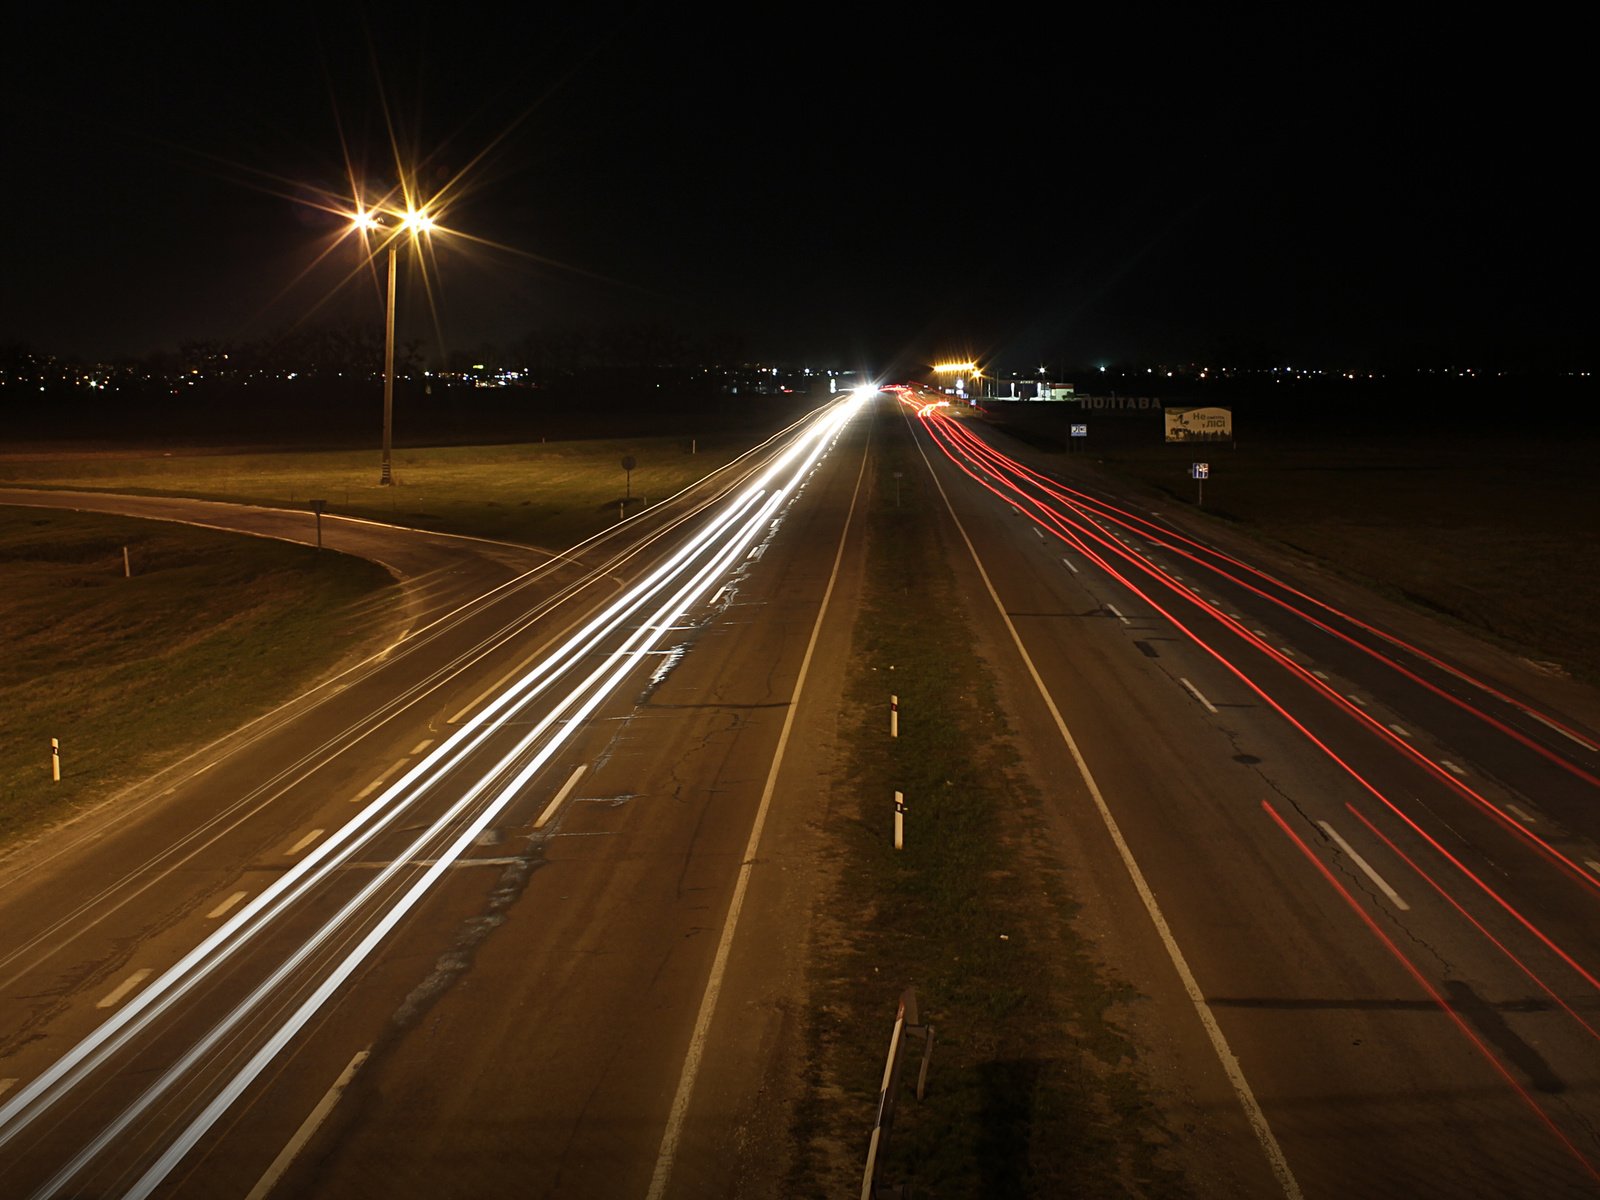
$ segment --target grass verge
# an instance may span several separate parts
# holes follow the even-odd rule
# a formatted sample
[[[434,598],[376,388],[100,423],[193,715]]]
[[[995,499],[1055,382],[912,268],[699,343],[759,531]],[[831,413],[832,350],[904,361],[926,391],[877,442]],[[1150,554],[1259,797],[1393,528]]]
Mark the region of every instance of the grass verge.
[[[378,455],[372,451],[292,451],[261,453],[46,453],[0,459],[0,484],[185,496],[282,507],[305,507],[313,497],[328,501],[328,512],[423,528],[563,549],[615,522],[624,501],[629,511],[677,492],[747,450],[756,438],[743,437],[615,439],[399,449],[393,457],[394,486],[379,486]],[[630,478],[620,464],[626,456],[637,461]]]
[[[1036,796],[1020,771],[988,667],[979,657],[949,563],[944,530],[904,427],[893,419],[873,465],[876,484],[869,512],[867,588],[854,633],[849,709],[857,714],[836,793],[848,797],[834,884],[815,943],[806,1094],[795,1117],[796,1165],[791,1190],[795,1195],[836,1196],[857,1191],[897,998],[904,986],[916,986],[923,1018],[938,1029],[928,1093],[919,1103],[906,1085],[881,1178],[928,1196],[1180,1196],[1182,1180],[1157,1160],[1167,1135],[1139,1080],[1136,1049],[1106,1014],[1128,991],[1108,976],[1075,930],[1068,885],[1041,835]],[[893,791],[908,797],[906,850],[891,848]],[[887,737],[889,695],[900,697],[900,738]],[[901,473],[901,504],[895,502],[895,472]]]
[[[376,563],[288,544],[165,523],[0,506],[0,712],[0,842],[61,818],[290,697],[376,631],[370,601],[393,581]],[[51,781],[50,738],[61,740],[62,780]],[[123,547],[127,547],[133,575],[124,579]]]
[[[1600,445],[1592,435],[1557,440],[1520,434],[1509,439],[1453,425],[1427,434],[1357,436],[1336,427],[1318,436],[1244,427],[1238,447],[1165,445],[1154,422],[1139,434],[1099,440],[1092,453],[1101,466],[1165,495],[1173,506],[1194,507],[1198,492],[1188,473],[1191,461],[1209,461],[1203,510],[1254,536],[1312,557],[1346,578],[1450,620],[1527,657],[1551,663],[1588,682],[1600,682],[1600,627],[1591,604],[1572,602],[1600,592],[1600,540],[1592,535],[1600,513],[1591,476]],[[1024,435],[1044,435],[1060,448],[1071,413],[1030,413],[1005,419]]]

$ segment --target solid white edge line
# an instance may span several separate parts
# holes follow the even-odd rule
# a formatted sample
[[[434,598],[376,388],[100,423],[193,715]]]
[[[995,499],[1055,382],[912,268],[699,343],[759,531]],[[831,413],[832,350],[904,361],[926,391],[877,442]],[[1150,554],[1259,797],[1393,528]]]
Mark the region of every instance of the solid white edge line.
[[[535,830],[541,829],[551,818],[567,798],[587,769],[587,764],[580,764],[571,774],[565,783],[536,820],[533,826]]]
[[[114,1007],[129,995],[147,978],[153,973],[152,969],[138,969],[113,990],[96,1003],[96,1008],[105,1009]]]
[[[1218,711],[1212,703],[1200,692],[1198,688],[1185,678],[1180,677],[1179,682],[1187,691],[1213,715],[1217,715]]]
[[[799,671],[742,861],[721,935],[685,1057],[685,1061],[666,1124],[646,1200],[661,1200],[671,1175],[682,1130],[704,1052],[710,1024],[717,1005],[735,931],[802,691],[828,610],[851,529],[868,458],[865,453],[831,572]]]
[[[1193,1006],[1197,1016],[1242,1107],[1245,1117],[1265,1154],[1274,1175],[1288,1200],[1302,1200],[1302,1193],[1283,1152],[1224,1035],[1170,929],[1162,912],[1075,740],[1023,643],[930,462],[928,468],[998,613],[1012,639],[1071,756]]]
[[[370,1049],[363,1049],[356,1054],[247,1195],[246,1200],[261,1200],[269,1194],[288,1167],[331,1112],[361,1066],[369,1056]]]
[[[1327,821],[1319,821],[1318,825],[1335,843],[1394,905],[1401,910],[1409,910],[1409,906],[1381,876]]]

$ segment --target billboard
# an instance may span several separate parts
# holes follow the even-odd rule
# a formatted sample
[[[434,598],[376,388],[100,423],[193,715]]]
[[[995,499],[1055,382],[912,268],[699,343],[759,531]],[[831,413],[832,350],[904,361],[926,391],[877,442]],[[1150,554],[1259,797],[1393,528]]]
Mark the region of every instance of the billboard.
[[[1165,438],[1166,442],[1212,442],[1233,440],[1232,409],[1212,406],[1168,407],[1164,409]]]

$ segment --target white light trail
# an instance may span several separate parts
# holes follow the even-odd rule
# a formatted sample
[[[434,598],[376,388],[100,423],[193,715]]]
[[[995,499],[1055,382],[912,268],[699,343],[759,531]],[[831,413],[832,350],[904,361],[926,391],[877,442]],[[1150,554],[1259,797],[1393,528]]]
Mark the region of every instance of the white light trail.
[[[149,1168],[129,1195],[147,1195],[494,819],[508,806],[595,709],[617,690],[655,643],[664,640],[687,612],[708,595],[757,540],[771,534],[769,523],[803,483],[865,398],[859,393],[818,413],[812,424],[749,485],[725,500],[717,514],[687,543],[593,617],[355,816],[26,1087],[0,1107],[1,1147],[135,1039],[199,984],[381,834],[558,678],[598,652],[602,660],[418,836],[117,1117],[58,1171],[37,1196],[53,1196],[99,1155],[336,936],[384,904],[377,922]],[[379,897],[401,871],[429,857],[433,863],[396,898]],[[514,768],[515,772],[449,841],[445,851],[429,856],[428,847],[464,818]],[[601,651],[601,641],[616,637],[647,605],[660,602],[612,649]]]

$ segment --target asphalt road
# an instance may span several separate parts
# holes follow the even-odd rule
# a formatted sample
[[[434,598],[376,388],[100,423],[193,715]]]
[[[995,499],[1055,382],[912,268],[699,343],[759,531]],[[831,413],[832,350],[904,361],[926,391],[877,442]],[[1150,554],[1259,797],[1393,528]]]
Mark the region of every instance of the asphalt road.
[[[817,720],[802,678],[836,678],[849,618],[822,599],[837,594],[868,430],[838,409],[793,428],[690,492],[412,632],[388,653],[151,795],[12,862],[0,896],[0,1027],[8,1031],[0,1096],[0,1181],[8,1195],[476,1194],[695,1194],[738,1169],[725,1151],[730,1110],[751,1108],[743,1041],[785,1014],[768,993],[790,964],[767,959],[795,929],[787,905],[753,904],[756,963],[731,961],[733,923],[747,898],[785,892],[785,852],[758,859],[760,829],[794,822],[789,806],[814,792],[819,764],[807,754],[783,758],[794,730]]]
[[[70,827],[4,866],[0,908],[0,1186],[7,1194],[700,1196],[782,1194],[783,1097],[793,1095],[813,857],[827,848],[809,802],[831,783],[832,745],[863,554],[854,514],[874,443],[915,437],[929,464],[914,493],[943,527],[974,625],[1090,932],[1108,967],[1138,992],[1119,1015],[1133,1034],[1195,1195],[1209,1196],[1555,1196],[1596,1191],[1600,849],[1594,695],[1298,564],[1277,561],[1056,458],[1030,478],[1025,447],[902,412],[885,398],[754,495],[744,488],[807,432],[801,428],[566,559],[461,566],[460,590],[420,601],[398,646],[93,826]]]
[[[1533,1197],[1595,1193],[1600,1152],[1600,985],[1600,820],[1595,696],[1300,565],[1233,543],[1220,525],[1172,515],[1057,456],[1030,476],[1026,446],[931,412],[911,419],[940,486],[930,501],[951,524],[969,595],[1036,777],[1051,797],[1057,840],[1108,962],[1143,993],[1126,1016],[1139,1035],[1196,1192],[1218,1195]]]
[[[550,563],[555,554],[532,547],[395,526],[325,512],[320,523],[321,544],[329,550],[355,555],[385,565],[401,585],[405,605],[393,614],[397,636],[432,621],[513,578]],[[157,496],[127,495],[89,491],[0,488],[0,505],[47,507],[169,521],[315,546],[319,536],[317,517],[310,511]]]

